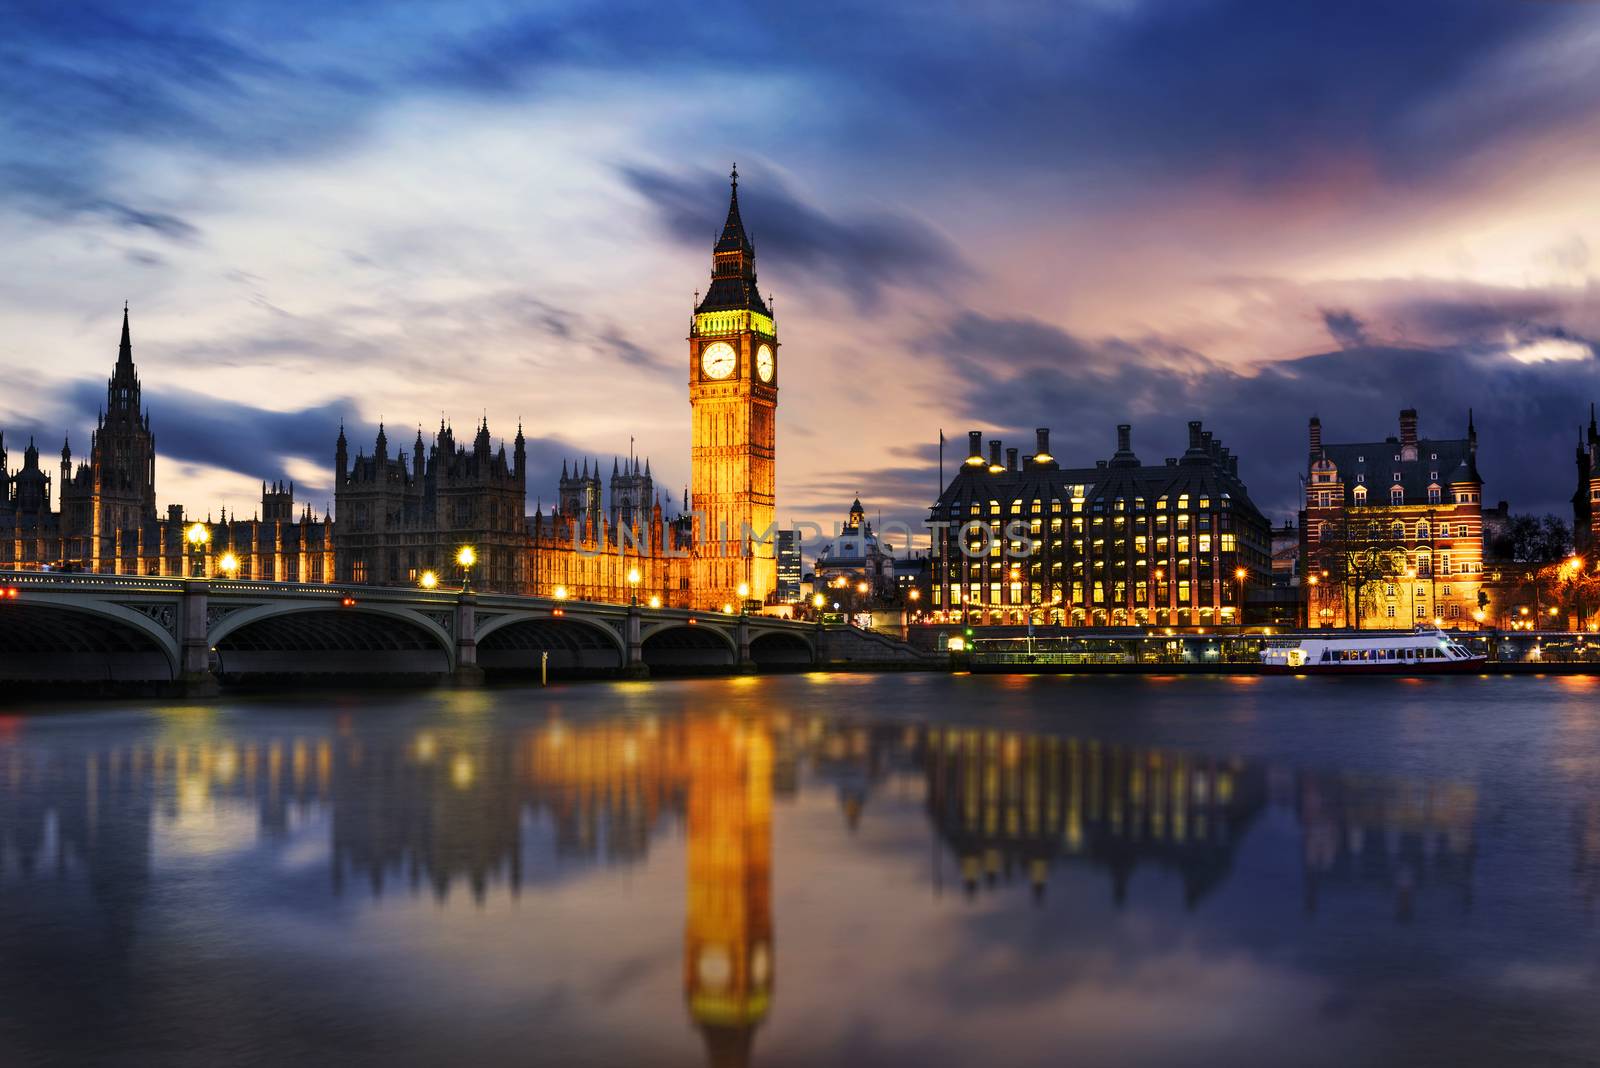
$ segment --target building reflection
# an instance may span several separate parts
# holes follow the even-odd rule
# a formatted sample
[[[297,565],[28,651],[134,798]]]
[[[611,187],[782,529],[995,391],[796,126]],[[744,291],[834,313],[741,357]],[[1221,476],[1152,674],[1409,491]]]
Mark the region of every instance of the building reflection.
[[[1084,863],[1107,871],[1116,903],[1124,902],[1133,870],[1146,862],[1176,871],[1182,878],[1186,903],[1192,907],[1228,876],[1235,843],[1266,802],[1265,775],[1261,766],[1076,739],[968,729],[929,731],[924,761],[929,817],[959,862],[960,879],[968,895],[1024,875],[1041,899],[1054,866]]]
[[[1412,920],[1419,895],[1436,886],[1446,888],[1465,906],[1470,906],[1478,801],[1475,789],[1464,784],[1382,780],[1358,777],[1305,775],[1297,783],[1297,813],[1302,832],[1306,911],[1315,914],[1326,891],[1355,884],[1389,888],[1397,921]]]
[[[1077,872],[1105,877],[1112,902],[1127,902],[1134,872],[1147,868],[1177,877],[1187,906],[1196,909],[1231,877],[1241,842],[1268,811],[1293,821],[1307,911],[1316,915],[1331,894],[1389,895],[1396,920],[1409,920],[1436,885],[1469,901],[1480,803],[1471,785],[1299,772],[1241,759],[1022,731],[811,716],[696,714],[574,722],[553,718],[509,732],[484,720],[452,721],[409,732],[352,730],[340,722],[324,731],[230,740],[211,724],[89,751],[30,744],[16,732],[0,738],[0,892],[49,873],[87,880],[112,946],[132,940],[150,883],[156,830],[193,821],[222,847],[280,849],[299,828],[326,823],[334,893],[427,893],[444,902],[460,886],[476,901],[576,867],[640,864],[662,838],[683,830],[686,859],[682,979],[687,1011],[714,1065],[746,1064],[774,996],[777,966],[772,888],[774,802],[819,789],[833,793],[844,834],[873,818],[874,797],[884,794],[920,800],[930,828],[932,888],[956,885],[968,899],[1025,888],[1041,904],[1052,881]],[[1583,806],[1574,821],[1574,868],[1586,901],[1596,897],[1600,806]],[[244,814],[243,825],[199,819],[221,806]]]
[[[687,789],[687,913],[684,944],[684,985],[690,1014],[705,1039],[709,1063],[720,1067],[748,1064],[755,1029],[767,1015],[775,971],[771,893],[771,838],[774,741],[765,727],[731,717],[696,716],[686,726],[689,779]]]

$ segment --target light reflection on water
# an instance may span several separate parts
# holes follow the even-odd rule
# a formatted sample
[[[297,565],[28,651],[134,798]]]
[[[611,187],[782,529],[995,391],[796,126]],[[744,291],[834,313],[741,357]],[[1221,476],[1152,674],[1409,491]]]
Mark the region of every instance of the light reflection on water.
[[[114,1062],[527,1060],[533,1050],[550,1063],[1056,1063],[1069,1045],[1076,1060],[1109,1063],[1409,1061],[1424,1053],[1466,1062],[1588,1057],[1596,1038],[1593,912],[1600,886],[1600,804],[1583,784],[1600,763],[1589,693],[1569,680],[1467,680],[1442,687],[1308,691],[1294,680],[1033,680],[810,676],[226,705],[4,718],[0,730],[0,1054]]]

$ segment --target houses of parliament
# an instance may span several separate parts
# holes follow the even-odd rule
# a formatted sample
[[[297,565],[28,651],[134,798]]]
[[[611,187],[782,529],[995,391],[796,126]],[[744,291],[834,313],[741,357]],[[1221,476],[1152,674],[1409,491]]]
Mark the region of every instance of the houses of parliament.
[[[320,517],[295,500],[292,482],[263,482],[260,511],[247,519],[225,513],[200,520],[176,504],[159,511],[155,487],[156,436],[142,399],[126,305],[118,353],[86,459],[75,466],[69,440],[63,444],[58,475],[47,471],[31,438],[15,471],[0,436],[0,569],[53,569],[129,575],[234,577],[256,581],[412,585],[430,574],[446,585],[462,578],[454,561],[461,546],[474,548],[473,587],[485,591],[712,609],[766,598],[776,585],[774,506],[778,340],[772,312],[756,286],[755,249],[741,218],[735,169],[726,220],[713,250],[710,285],[695,305],[688,328],[688,388],[692,422],[691,493],[676,512],[663,507],[648,460],[615,458],[608,480],[598,459],[565,464],[551,510],[528,511],[525,439],[520,424],[509,455],[482,419],[468,440],[443,421],[427,442],[419,426],[414,441],[391,443],[381,423],[370,453],[359,447],[353,457],[343,425],[334,444],[334,513]],[[197,554],[185,536],[194,523],[203,523],[209,537]]]

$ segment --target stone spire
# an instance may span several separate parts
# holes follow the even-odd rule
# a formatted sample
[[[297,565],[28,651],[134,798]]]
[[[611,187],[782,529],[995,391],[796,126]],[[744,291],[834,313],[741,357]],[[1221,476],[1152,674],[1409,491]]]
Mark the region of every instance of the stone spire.
[[[714,247],[711,284],[696,309],[697,313],[714,311],[747,310],[770,316],[769,311],[759,292],[754,264],[755,250],[742,222],[737,195],[738,178],[736,165],[730,175],[731,185],[729,210],[721,234]]]
[[[131,347],[131,341],[128,304],[125,300],[124,317],[122,324],[117,366],[119,370],[125,365],[131,373],[133,365]]]

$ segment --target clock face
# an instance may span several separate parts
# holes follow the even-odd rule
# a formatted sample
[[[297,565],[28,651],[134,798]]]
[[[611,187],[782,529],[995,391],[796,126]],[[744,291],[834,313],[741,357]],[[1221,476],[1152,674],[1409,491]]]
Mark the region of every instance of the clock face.
[[[762,382],[770,383],[773,379],[775,368],[775,361],[773,352],[770,346],[763,344],[759,347],[756,357],[756,371]]]
[[[701,368],[706,377],[713,379],[726,379],[734,373],[737,361],[737,354],[734,348],[726,342],[719,341],[708,345],[701,353]]]

